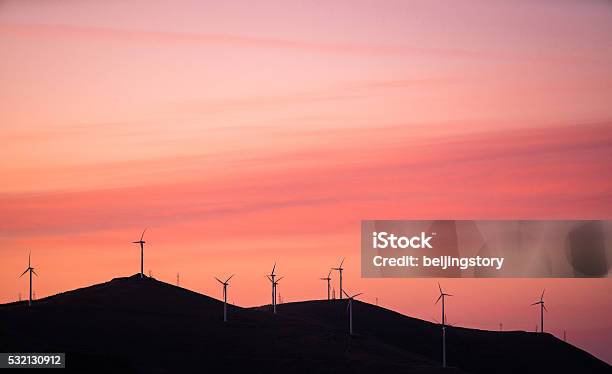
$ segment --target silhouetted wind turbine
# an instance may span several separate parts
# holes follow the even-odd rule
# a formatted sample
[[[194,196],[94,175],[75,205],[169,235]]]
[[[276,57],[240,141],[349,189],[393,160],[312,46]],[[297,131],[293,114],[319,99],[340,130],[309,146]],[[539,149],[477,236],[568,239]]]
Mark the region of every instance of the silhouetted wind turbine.
[[[343,290],[344,293],[348,299],[347,311],[349,314],[349,331],[350,335],[353,335],[353,324],[352,311],[353,313],[352,307],[353,299],[358,296],[363,294],[364,293],[359,293],[352,296],[350,296]]]
[[[544,304],[543,298],[545,290],[545,288],[542,293],[541,297],[539,301],[532,304],[531,303],[532,306],[540,304],[541,315],[540,332],[543,333],[544,331],[544,327],[543,329],[544,323],[544,311],[548,311],[547,310]]]
[[[144,277],[143,272],[143,267],[144,261],[143,263],[144,253],[144,247],[145,241],[143,240],[144,236],[145,233],[147,229],[144,230],[139,241],[135,241],[132,243],[136,244],[140,244],[141,252],[141,268],[140,275],[142,279]]]
[[[275,262],[272,270],[270,274],[265,276],[271,281],[272,289],[272,303],[273,313],[276,314],[276,287],[278,283],[279,282],[275,280],[276,275],[275,272],[275,268],[276,264]]]
[[[438,283],[440,294],[440,295],[436,301],[435,305],[436,304],[441,300],[442,300],[442,366],[446,368],[446,347],[445,334],[446,326],[445,301],[445,297],[448,296],[452,296],[454,295],[444,293],[439,283]]]
[[[28,258],[28,267],[20,276],[20,278],[29,271],[29,295],[28,306],[31,306],[33,297],[32,284],[32,274],[38,275],[34,270],[34,269],[31,265],[31,253],[30,251]]]
[[[224,281],[221,281],[219,278],[215,277],[216,280],[223,285],[223,291],[224,309],[224,322],[227,322],[227,286],[229,285],[229,281],[234,275],[234,274],[228,278]]]
[[[342,299],[342,295],[343,291],[342,286],[342,271],[344,270],[342,267],[343,261],[344,263],[345,258],[342,258],[340,265],[336,268],[332,268],[331,270],[335,270],[339,271],[339,287],[340,299]]]
[[[320,278],[320,280],[326,280],[327,282],[327,299],[330,300],[330,290],[331,292],[330,286],[331,276],[330,278],[331,272],[333,270],[330,270],[327,277],[325,278]]]

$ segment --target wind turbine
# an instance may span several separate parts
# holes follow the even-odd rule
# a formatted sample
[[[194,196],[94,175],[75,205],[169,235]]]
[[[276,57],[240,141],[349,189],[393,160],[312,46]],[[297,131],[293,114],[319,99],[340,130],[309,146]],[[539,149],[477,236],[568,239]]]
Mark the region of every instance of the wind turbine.
[[[145,241],[143,240],[144,236],[145,233],[147,229],[144,230],[139,241],[135,241],[131,243],[138,244],[140,244],[141,252],[141,268],[140,275],[142,279],[144,277],[143,272],[143,263],[144,251],[144,247]]]
[[[273,313],[276,314],[276,287],[278,283],[282,277],[277,280],[274,278],[276,277],[275,270],[276,263],[275,262],[272,270],[270,274],[265,276],[271,281],[272,289],[272,303]]]
[[[233,274],[228,278],[224,281],[221,281],[219,278],[215,277],[216,280],[223,285],[223,291],[224,309],[224,322],[227,322],[227,287],[229,284],[229,280],[235,275]]]
[[[441,299],[442,301],[442,365],[445,369],[446,365],[446,340],[445,335],[446,325],[445,302],[445,297],[448,296],[453,296],[453,295],[445,293],[443,291],[439,283],[438,283],[440,294],[438,298],[435,303],[436,305]]]
[[[344,293],[348,299],[348,303],[347,310],[349,314],[349,331],[350,335],[353,335],[353,321],[352,314],[353,310],[352,307],[353,299],[358,296],[363,294],[364,293],[359,293],[352,296],[350,296],[343,290]]]
[[[327,299],[330,300],[330,286],[331,276],[330,278],[331,272],[333,270],[330,270],[327,277],[324,278],[320,278],[320,280],[326,280],[327,282]]]
[[[544,323],[544,311],[548,311],[547,310],[544,304],[543,298],[545,290],[545,288],[542,293],[541,297],[539,301],[532,304],[531,303],[532,306],[540,304],[541,315],[540,332],[543,333],[544,331],[544,327],[543,329]]]
[[[342,286],[342,271],[344,270],[342,267],[343,261],[344,263],[345,258],[342,258],[340,265],[336,268],[332,268],[331,270],[335,270],[339,271],[339,284],[340,290],[339,288],[340,295],[340,299],[342,299],[342,295],[343,291]]]
[[[30,285],[29,291],[29,295],[28,306],[31,306],[33,297],[31,296],[33,295],[32,290],[32,274],[38,275],[34,270],[34,269],[31,265],[31,253],[30,251],[28,258],[28,267],[20,276],[20,278],[29,271],[29,287]]]

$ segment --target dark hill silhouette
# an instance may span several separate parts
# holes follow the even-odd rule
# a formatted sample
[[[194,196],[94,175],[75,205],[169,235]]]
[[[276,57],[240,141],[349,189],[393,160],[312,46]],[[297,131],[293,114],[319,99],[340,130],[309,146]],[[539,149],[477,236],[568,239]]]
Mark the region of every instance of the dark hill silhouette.
[[[450,327],[448,333],[449,370],[439,368],[440,327],[362,302],[354,302],[355,337],[348,337],[346,333],[346,300],[299,302],[279,305],[279,314],[273,316],[267,307],[246,309],[234,306],[229,307],[229,323],[222,323],[222,301],[153,279],[135,275],[37,300],[31,309],[24,302],[0,305],[0,352],[67,352],[67,371],[82,373],[89,372],[126,372],[159,373],[202,372],[239,372],[260,373],[274,371],[297,373],[367,373],[381,370],[389,373],[536,372],[610,372],[610,366],[588,354],[549,335],[520,332],[501,333]]]
[[[548,333],[543,334],[520,331],[510,331],[504,332],[480,330],[447,326],[447,364],[467,371],[477,373],[611,373],[610,366],[586,352],[559,339]],[[402,349],[420,354],[436,361],[441,361],[441,325],[413,318],[376,306],[355,300],[353,306],[354,331],[365,336],[373,337]],[[282,304],[279,308],[284,315],[302,319],[311,323],[319,323],[325,326],[345,326],[345,331],[349,331],[346,313],[347,300],[322,300]]]
[[[128,372],[167,373],[212,371],[262,373],[276,370],[297,373],[364,373],[379,370],[390,372],[423,373],[436,373],[441,371],[436,362],[369,337],[350,338],[339,328],[330,329],[320,324],[307,322],[302,319],[232,306],[228,308],[229,322],[222,323],[222,301],[146,277],[135,275],[37,300],[30,309],[24,302],[0,305],[0,352],[67,352],[67,370],[74,372]]]

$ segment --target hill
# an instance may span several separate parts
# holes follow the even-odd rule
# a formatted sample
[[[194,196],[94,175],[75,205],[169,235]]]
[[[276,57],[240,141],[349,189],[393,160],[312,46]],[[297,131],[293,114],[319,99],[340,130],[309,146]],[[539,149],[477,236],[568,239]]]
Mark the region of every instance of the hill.
[[[257,373],[275,371],[298,373],[366,373],[381,370],[391,373],[580,372],[610,372],[610,366],[588,354],[549,335],[520,332],[493,332],[450,327],[447,336],[449,369],[440,369],[440,326],[361,302],[354,302],[355,337],[347,336],[346,300],[316,301],[281,304],[277,316],[269,312],[269,307],[251,308],[229,307],[229,322],[222,322],[222,301],[149,278],[135,275],[37,300],[31,308],[23,302],[0,305],[0,352],[67,352],[67,371],[81,373],[98,372],[168,373],[213,371]]]
[[[611,373],[610,366],[586,352],[559,339],[550,334],[519,331],[489,331],[456,327],[446,327],[447,353],[447,364],[474,373]],[[353,315],[354,331],[358,334],[378,339],[406,351],[417,353],[437,362],[441,362],[441,329],[440,325],[413,318],[376,306],[355,300],[353,306]],[[280,309],[284,315],[302,319],[311,323],[319,323],[325,326],[343,326],[347,331],[346,300],[323,300],[282,304]]]
[[[227,372],[264,372],[280,370],[302,373],[328,372],[332,373],[364,373],[382,369],[390,372],[423,373],[436,373],[441,370],[434,361],[369,337],[350,338],[340,329],[330,329],[322,325],[283,315],[231,306],[228,312],[230,320],[225,324],[222,320],[222,302],[207,296],[149,278],[136,275],[128,278],[116,278],[109,282],[68,292],[36,301],[32,307],[28,307],[24,302],[0,305],[0,352],[67,352],[66,367],[71,372],[126,372],[159,373],[194,372],[223,370]]]

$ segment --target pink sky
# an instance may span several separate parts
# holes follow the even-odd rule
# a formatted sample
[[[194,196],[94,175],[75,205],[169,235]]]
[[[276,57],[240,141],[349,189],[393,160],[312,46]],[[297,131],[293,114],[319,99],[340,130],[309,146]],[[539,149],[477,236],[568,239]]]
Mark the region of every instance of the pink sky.
[[[27,294],[27,282],[16,277],[25,269],[29,248],[40,277],[34,280],[38,297],[138,272],[138,249],[130,243],[148,226],[145,266],[159,279],[172,282],[180,271],[183,286],[217,297],[221,291],[212,277],[238,273],[229,290],[229,299],[246,306],[268,303],[269,286],[264,276],[275,260],[285,278],[279,288],[286,301],[325,297],[325,283],[317,280],[344,255],[346,259],[345,285],[350,290],[365,292],[363,299],[427,320],[437,315],[435,280],[372,280],[359,277],[359,223],[361,219],[471,218],[476,219],[594,218],[611,219],[612,187],[612,6],[606,2],[473,1],[448,3],[355,1],[235,2],[85,1],[1,1],[0,6],[0,146],[3,156],[0,162],[0,303]],[[468,327],[534,330],[538,311],[529,307],[547,287],[548,330],[559,337],[566,328],[569,340],[612,363],[612,285],[609,280],[442,280],[457,297],[449,301],[448,320]]]

